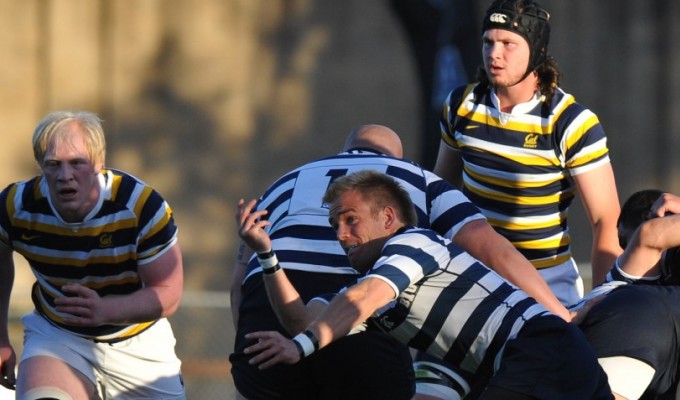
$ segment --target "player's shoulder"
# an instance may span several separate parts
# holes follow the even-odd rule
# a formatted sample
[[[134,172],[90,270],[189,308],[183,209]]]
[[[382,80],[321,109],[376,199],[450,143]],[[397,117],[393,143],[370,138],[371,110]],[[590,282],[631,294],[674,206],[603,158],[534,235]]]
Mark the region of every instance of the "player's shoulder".
[[[23,208],[45,197],[43,193],[47,190],[42,187],[43,180],[42,176],[36,176],[29,179],[10,183],[0,192],[0,201],[3,205],[11,196],[13,205],[20,204]]]
[[[591,111],[586,106],[578,101],[575,96],[563,90],[562,88],[558,87],[555,91],[550,101],[550,105],[554,112],[566,116],[574,116],[579,114],[584,111]]]

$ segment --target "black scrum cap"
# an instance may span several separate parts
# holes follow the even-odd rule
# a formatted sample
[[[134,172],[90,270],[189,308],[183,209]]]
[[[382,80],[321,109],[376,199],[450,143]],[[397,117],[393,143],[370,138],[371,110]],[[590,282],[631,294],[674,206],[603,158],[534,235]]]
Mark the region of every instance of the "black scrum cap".
[[[532,0],[495,0],[488,9],[482,24],[482,33],[490,29],[502,29],[514,32],[524,37],[529,45],[531,54],[530,61],[526,75],[533,71],[547,59],[549,38],[550,34],[549,13],[543,9],[538,3]]]

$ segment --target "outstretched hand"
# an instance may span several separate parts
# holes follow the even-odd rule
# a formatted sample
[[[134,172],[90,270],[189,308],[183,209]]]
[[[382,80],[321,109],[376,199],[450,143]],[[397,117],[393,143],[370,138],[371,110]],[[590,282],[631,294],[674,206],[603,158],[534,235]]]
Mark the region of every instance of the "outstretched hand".
[[[245,334],[245,339],[257,339],[257,343],[244,349],[244,354],[259,353],[250,359],[249,363],[253,365],[258,365],[259,369],[263,370],[280,363],[289,364],[294,364],[300,361],[300,354],[295,342],[284,337],[281,333],[274,331],[262,331]]]
[[[271,241],[268,235],[263,229],[270,224],[268,220],[261,219],[261,217],[267,214],[267,210],[263,210],[252,212],[256,204],[256,200],[251,200],[246,204],[244,200],[240,199],[237,205],[236,221],[239,226],[238,234],[248,246],[256,252],[261,253],[268,251],[272,249]]]

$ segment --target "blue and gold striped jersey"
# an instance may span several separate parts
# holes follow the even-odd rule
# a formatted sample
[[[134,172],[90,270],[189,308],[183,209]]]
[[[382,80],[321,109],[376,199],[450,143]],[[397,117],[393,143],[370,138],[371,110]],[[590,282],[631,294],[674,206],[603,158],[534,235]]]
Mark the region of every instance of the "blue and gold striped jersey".
[[[0,241],[24,257],[31,267],[36,279],[31,293],[36,310],[54,324],[81,336],[102,341],[115,340],[132,336],[152,325],[154,321],[126,326],[105,325],[96,327],[81,327],[67,326],[54,306],[54,299],[63,295],[60,289],[66,283],[78,283],[96,291],[101,296],[129,294],[143,287],[137,270],[160,256],[177,241],[177,230],[170,207],[154,189],[132,176],[120,171],[108,169],[101,172],[100,179],[101,190],[100,201],[84,221],[79,223],[65,223],[51,207],[46,181],[40,176],[29,180],[12,184],[0,193]]]
[[[556,266],[569,260],[571,256],[570,239],[567,221],[568,210],[576,191],[572,177],[610,163],[604,131],[596,115],[575,101],[574,97],[558,88],[550,103],[536,95],[533,100],[515,106],[511,113],[500,112],[495,92],[475,90],[476,84],[452,91],[445,104],[440,124],[442,138],[448,145],[460,151],[463,159],[463,191],[472,202],[480,208],[492,226],[514,244],[516,248],[538,268]]]
[[[447,237],[452,237],[469,221],[485,218],[477,208],[458,190],[442,179],[412,162],[387,156],[368,150],[353,150],[311,162],[284,175],[271,185],[260,199],[257,208],[268,210],[267,217],[271,225],[266,228],[272,240],[272,246],[282,267],[287,269],[336,274],[358,274],[349,264],[348,259],[328,221],[328,208],[322,204],[322,197],[333,179],[361,170],[372,169],[389,175],[402,185],[409,193],[416,207],[419,225],[433,229]],[[245,279],[261,269],[254,256],[249,263]]]

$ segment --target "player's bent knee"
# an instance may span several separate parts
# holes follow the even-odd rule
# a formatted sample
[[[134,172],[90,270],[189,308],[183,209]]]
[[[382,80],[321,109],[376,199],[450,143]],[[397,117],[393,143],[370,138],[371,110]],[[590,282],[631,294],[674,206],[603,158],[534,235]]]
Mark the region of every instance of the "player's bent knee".
[[[69,394],[62,390],[56,387],[41,387],[28,390],[22,395],[17,397],[17,400],[74,400]]]
[[[413,363],[416,381],[416,395],[413,399],[423,400],[428,399],[439,399],[460,400],[470,392],[470,388],[466,381],[458,374],[442,365],[425,361],[418,361]]]

